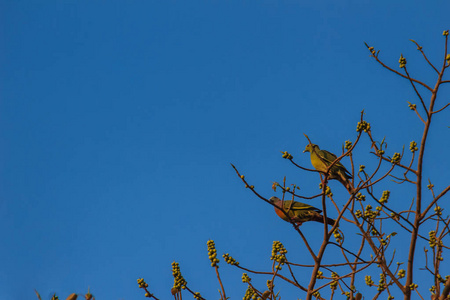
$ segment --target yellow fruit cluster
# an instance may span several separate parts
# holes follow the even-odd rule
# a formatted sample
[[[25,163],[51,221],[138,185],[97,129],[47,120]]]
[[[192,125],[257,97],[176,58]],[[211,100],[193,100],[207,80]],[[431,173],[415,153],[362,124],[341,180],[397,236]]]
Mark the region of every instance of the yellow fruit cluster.
[[[417,143],[415,141],[411,141],[410,143],[410,147],[409,148],[412,153],[415,153],[413,152],[418,151]]]
[[[399,215],[395,213],[392,213],[390,214],[392,218],[393,219],[398,221],[400,218],[400,216]]]
[[[442,215],[442,208],[440,206],[436,206],[434,209],[434,211],[435,211],[437,215]]]
[[[208,256],[211,262],[211,266],[214,267],[216,267],[219,262],[219,259],[217,259],[217,252],[215,248],[215,244],[213,240],[208,240],[207,244],[208,248]]]
[[[366,196],[364,195],[360,192],[357,194],[355,195],[357,196],[355,196],[358,201],[365,201]]]
[[[334,237],[338,243],[342,240],[342,237],[338,229],[336,228],[333,233]]]
[[[416,110],[416,104],[413,104],[408,101],[407,104],[408,102],[408,107],[412,110]]]
[[[139,287],[140,288],[144,288],[144,289],[148,288],[148,284],[145,282],[143,278],[141,278],[137,279],[137,280]],[[153,295],[148,292],[146,292],[144,296],[150,298],[153,296]],[[86,299],[88,299],[88,295],[86,295]]]
[[[316,278],[319,279],[323,279],[324,277],[323,276],[323,272],[319,270],[318,272],[317,270]]]
[[[367,205],[365,208],[364,215],[368,220],[372,220],[376,218],[380,213],[379,214],[379,210],[372,210],[372,206],[371,205]]]
[[[231,265],[235,265],[238,266],[239,264],[239,262],[238,262],[232,257],[227,253],[225,254],[223,254],[223,259],[224,257],[225,262]]]
[[[336,272],[332,272],[331,275],[332,278],[336,280],[340,277],[339,276]]]
[[[289,153],[286,151],[280,153],[284,154],[281,156],[286,159],[293,159],[293,156]]]
[[[329,196],[331,198],[333,195],[329,186],[326,186],[325,192],[324,190],[325,195]],[[322,184],[323,183],[319,183],[319,189],[323,189]]]
[[[352,142],[348,140],[346,141],[345,142],[344,148],[347,150],[349,150],[352,146]]]
[[[287,251],[281,242],[277,241],[273,241],[272,254],[270,258],[270,259],[275,261],[283,265],[285,264],[286,260],[285,253],[286,255]],[[281,266],[277,266],[277,269],[281,269]]]
[[[383,190],[382,196],[379,201],[381,203],[387,203],[388,201],[388,199],[390,195],[390,191],[388,190],[384,191]]]
[[[174,282],[173,289],[176,290],[185,289],[187,284],[181,273],[179,265],[177,262],[173,262],[172,265],[172,273],[174,278]]]
[[[429,232],[429,244],[431,248],[432,246],[432,248],[436,246],[437,245],[436,232],[433,230]]]
[[[361,121],[359,122],[358,122],[356,131],[359,132],[363,131],[365,132],[369,132],[370,130],[370,123],[369,123],[365,121]]]
[[[404,58],[402,54],[401,55],[399,60],[400,68],[404,68],[406,64],[407,63],[405,58]]]
[[[374,283],[370,275],[366,275],[365,277],[365,281],[366,285],[371,286],[373,286]]]
[[[440,274],[437,274],[436,277],[441,283],[445,283],[448,277],[447,275],[445,279],[443,278],[442,277]]]
[[[242,282],[245,283],[250,283],[251,279],[247,274],[248,273],[243,273],[242,278]]]
[[[243,298],[243,300],[248,300],[252,299],[254,300],[258,299],[258,297],[256,293],[253,289],[252,287],[248,286],[248,287],[245,294]]]
[[[434,296],[435,293],[435,286],[433,285],[429,290]]]
[[[140,289],[141,288],[147,288],[148,286],[148,285],[144,280],[143,278],[141,278],[137,279],[137,281]]]
[[[391,163],[396,164],[400,162],[401,157],[400,153],[395,152],[391,160]]]

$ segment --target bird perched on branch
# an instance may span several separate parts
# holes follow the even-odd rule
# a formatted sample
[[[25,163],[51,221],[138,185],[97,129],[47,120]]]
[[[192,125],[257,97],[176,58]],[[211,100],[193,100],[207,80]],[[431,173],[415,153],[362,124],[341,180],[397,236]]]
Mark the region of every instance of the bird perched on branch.
[[[291,200],[282,201],[277,197],[273,196],[268,200],[275,205],[275,211],[278,216],[289,223],[290,221],[288,218],[283,212],[282,210],[276,207],[277,206],[281,208],[288,214],[292,221],[300,225],[305,222],[310,221],[314,221],[324,223],[323,215],[319,214],[323,211],[310,205],[295,201]],[[333,226],[335,224],[335,220],[327,217],[326,223]]]
[[[311,163],[316,170],[325,173],[330,165],[337,159],[337,156],[325,150],[320,150],[319,146],[314,144],[308,144],[303,152],[310,152]],[[329,172],[328,179],[335,179],[342,183],[351,194],[354,189],[350,181],[352,177],[350,173],[342,164],[340,161],[335,163]]]

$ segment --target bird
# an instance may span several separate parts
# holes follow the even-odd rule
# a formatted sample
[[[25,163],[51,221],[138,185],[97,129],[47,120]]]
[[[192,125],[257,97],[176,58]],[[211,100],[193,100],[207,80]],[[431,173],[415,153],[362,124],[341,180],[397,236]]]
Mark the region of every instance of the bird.
[[[314,144],[308,144],[303,152],[310,152],[311,163],[316,170],[325,173],[330,165],[337,159],[336,155],[325,150],[320,150],[319,146]],[[354,190],[352,185],[350,181],[352,178],[352,176],[348,170],[343,166],[341,162],[336,162],[333,166],[329,172],[328,179],[335,179],[342,183],[351,194]]]
[[[324,223],[323,215],[319,214],[323,211],[310,205],[295,201],[291,200],[287,200],[283,201],[274,196],[269,199],[269,201],[276,206],[274,206],[276,214],[282,219],[288,222],[291,222],[282,210],[277,207],[282,208],[289,216],[293,222],[299,225],[305,222],[310,221],[314,221]],[[327,217],[326,220],[327,224],[332,226],[335,224],[335,220]]]

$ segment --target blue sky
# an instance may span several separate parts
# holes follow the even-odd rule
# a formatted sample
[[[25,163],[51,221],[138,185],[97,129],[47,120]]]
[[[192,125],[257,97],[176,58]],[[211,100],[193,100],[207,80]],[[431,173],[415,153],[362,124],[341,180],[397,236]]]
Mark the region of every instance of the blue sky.
[[[0,5],[0,164],[0,299],[32,299],[36,288],[45,299],[55,292],[62,298],[73,292],[84,293],[89,285],[97,299],[144,299],[136,283],[137,278],[144,277],[155,294],[162,299],[170,298],[172,261],[178,261],[190,287],[208,298],[218,297],[218,285],[207,257],[206,241],[214,238],[219,254],[229,252],[246,266],[261,270],[268,268],[272,241],[281,240],[293,256],[306,263],[306,249],[294,231],[274,214],[273,209],[245,189],[229,165],[234,164],[263,195],[272,197],[271,184],[286,176],[310,195],[317,192],[318,175],[300,172],[283,160],[279,151],[289,150],[300,164],[310,167],[308,155],[300,153],[306,144],[303,132],[328,151],[339,152],[343,142],[356,136],[355,127],[362,109],[379,139],[386,135],[392,153],[420,136],[423,128],[405,101],[417,102],[409,83],[384,70],[369,57],[364,41],[380,50],[382,59],[396,68],[400,52],[407,58],[410,72],[434,85],[433,76],[409,39],[418,40],[433,62],[441,60],[443,42],[442,31],[449,28],[449,1],[222,1],[2,1]],[[439,157],[449,146],[448,111],[438,115],[433,124],[426,172],[433,173],[436,187],[442,189],[448,182],[450,164]],[[228,295],[235,299],[242,297],[246,287],[241,281],[241,271],[225,266],[222,260],[221,266]],[[319,224],[304,224],[311,227],[311,236],[323,229]],[[330,183],[336,195],[347,193],[336,183]],[[450,90],[444,86],[441,96]]]

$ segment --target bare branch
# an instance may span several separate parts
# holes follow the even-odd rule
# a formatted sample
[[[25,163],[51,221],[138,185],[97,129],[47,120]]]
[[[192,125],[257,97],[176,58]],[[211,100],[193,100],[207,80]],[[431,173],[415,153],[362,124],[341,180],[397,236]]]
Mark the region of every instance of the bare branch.
[[[439,112],[443,110],[449,106],[450,104],[450,103],[447,103],[445,106],[440,109],[436,111],[431,112],[431,114],[434,114]]]
[[[440,300],[445,300],[449,294],[450,290],[450,278],[448,278],[445,284],[445,285],[444,289],[440,298]]]
[[[425,104],[422,97],[416,88],[413,81],[408,72],[407,69],[406,65],[405,64],[404,68],[406,75],[410,82],[413,87],[413,88],[420,100],[426,113],[428,118],[429,118],[429,113]],[[415,109],[417,114],[418,114],[420,118],[424,123],[424,121],[420,116],[416,109]]]
[[[307,289],[304,287],[287,278],[284,276],[277,273],[276,272],[276,277],[278,277],[295,286],[306,292],[307,292]],[[239,265],[235,265],[235,267],[246,271],[250,273],[257,274],[268,275],[272,275],[275,273],[271,272],[268,272],[254,271],[243,267]]]
[[[413,109],[416,113],[420,120],[425,124],[426,123],[423,118],[422,118],[420,114],[414,106],[414,109]]]
[[[378,57],[378,55],[372,55],[378,63],[380,63],[383,67],[400,76],[406,79],[408,79],[408,77],[393,69],[388,66],[381,61]],[[411,80],[423,86],[431,92],[433,91],[429,86],[422,82],[415,79],[411,78]]]
[[[224,285],[223,287],[222,281],[219,274],[218,267],[216,264],[215,268],[216,274],[222,291],[222,299],[225,300],[227,299],[225,292]]]
[[[434,199],[427,207],[421,215],[421,218],[424,218],[425,216],[434,204],[443,196],[450,190],[450,185],[449,185],[436,197]]]
[[[421,52],[425,59],[428,63],[436,72],[437,73],[439,74],[439,72],[435,66],[429,61],[427,57],[423,51],[421,46],[415,41],[411,39],[409,40],[413,42],[414,43],[415,43],[418,48],[417,49]]]

